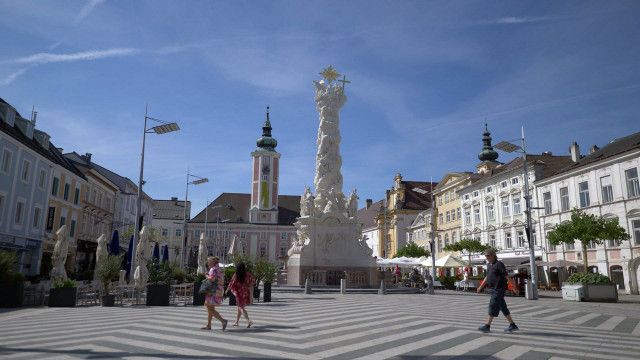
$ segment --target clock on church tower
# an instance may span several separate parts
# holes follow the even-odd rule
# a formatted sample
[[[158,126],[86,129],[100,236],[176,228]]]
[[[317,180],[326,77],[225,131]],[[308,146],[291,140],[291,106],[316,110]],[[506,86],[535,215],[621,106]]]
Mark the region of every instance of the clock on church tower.
[[[266,119],[262,128],[263,130],[262,136],[257,141],[257,149],[251,154],[253,161],[252,182],[251,205],[249,212],[249,221],[253,223],[268,223],[276,224],[278,221],[278,174],[280,154],[274,150],[277,145],[277,140],[270,135],[272,129],[269,116],[269,107],[267,107]]]

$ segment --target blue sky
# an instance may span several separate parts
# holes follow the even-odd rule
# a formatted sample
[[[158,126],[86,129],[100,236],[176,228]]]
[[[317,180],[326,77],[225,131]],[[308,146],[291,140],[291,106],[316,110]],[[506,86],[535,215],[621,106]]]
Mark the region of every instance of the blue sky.
[[[137,181],[144,106],[148,102],[151,116],[180,123],[181,132],[147,138],[145,190],[155,198],[184,197],[185,170],[210,178],[212,182],[189,189],[195,212],[221,192],[250,192],[250,155],[260,134],[266,105],[270,104],[274,136],[282,153],[281,194],[300,194],[313,179],[318,118],[314,103],[312,82],[323,67],[332,64],[353,81],[347,88],[348,101],[341,114],[343,170],[346,191],[358,187],[361,206],[366,198],[381,199],[398,170],[409,180],[438,180],[448,171],[474,170],[481,147],[482,124],[486,118],[495,141],[516,138],[524,125],[530,151],[567,154],[570,142],[576,140],[584,149],[640,130],[640,3],[632,1],[598,2],[382,1],[60,1],[0,1],[0,95],[27,117],[33,104],[39,112],[37,127],[51,134],[55,144],[66,151],[91,152],[97,162]]]

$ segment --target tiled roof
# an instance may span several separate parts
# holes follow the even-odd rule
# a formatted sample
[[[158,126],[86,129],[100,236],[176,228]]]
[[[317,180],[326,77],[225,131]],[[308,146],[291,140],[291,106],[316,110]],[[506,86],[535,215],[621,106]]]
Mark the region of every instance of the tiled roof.
[[[56,148],[50,140],[48,149],[43,148],[34,138],[30,140],[14,123],[14,126],[9,126],[2,118],[0,121],[0,130],[23,144],[29,148],[52,162],[61,166],[83,179],[86,179],[82,172],[78,169],[70,162],[65,159],[57,148]],[[0,99],[0,103],[6,104],[8,106],[12,106],[1,98]],[[16,118],[23,118],[16,110]]]
[[[368,209],[365,207],[358,210],[357,213],[358,221],[361,225],[363,229],[371,228],[376,226],[376,221],[375,219],[378,214],[383,206],[385,200],[380,200],[373,203]]]
[[[216,222],[219,214],[219,220],[228,223],[249,223],[248,220],[251,198],[251,194],[243,193],[223,193],[208,205],[207,222]],[[292,225],[300,215],[300,196],[284,195],[278,195],[278,221],[277,225]],[[194,222],[205,223],[205,208],[189,221]]]
[[[536,181],[538,181],[556,174],[572,163],[570,156],[556,156],[548,154],[527,154],[527,163],[529,164],[538,165],[541,169],[541,173],[537,174]],[[490,171],[483,174],[476,174],[474,182],[469,186],[474,186],[478,184],[483,184],[490,181],[495,177],[503,173],[523,167],[523,157],[518,157],[506,163],[498,166]]]
[[[169,200],[153,200],[154,205],[153,218],[156,219],[178,219],[180,220],[184,218],[184,202],[176,199]],[[191,202],[187,200],[187,219],[190,219]]]
[[[431,191],[435,189],[438,183],[434,182],[406,181],[400,181],[405,187],[405,200],[402,209],[413,210],[424,210],[430,208],[431,204]],[[422,194],[420,192],[414,191],[415,187],[426,191],[426,193]]]
[[[568,171],[618,155],[634,150],[640,149],[640,132],[638,132],[621,138],[612,140],[610,143],[590,154],[581,158],[577,162],[573,162],[568,166],[560,170],[563,172]]]

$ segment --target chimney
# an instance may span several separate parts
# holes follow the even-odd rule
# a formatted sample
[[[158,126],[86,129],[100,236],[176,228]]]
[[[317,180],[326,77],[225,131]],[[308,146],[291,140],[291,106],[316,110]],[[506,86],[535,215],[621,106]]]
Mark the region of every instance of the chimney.
[[[92,154],[90,153],[85,153],[84,157],[87,162],[89,163],[91,162]]]
[[[571,158],[573,162],[577,162],[580,158],[580,152],[579,145],[575,141],[571,144],[570,148],[570,152]]]
[[[173,201],[177,206],[177,199],[178,201],[177,197],[171,197],[171,201]]]
[[[0,116],[3,120],[8,126],[13,127],[15,123],[16,112],[15,109],[8,104],[2,103],[0,101]]]
[[[546,151],[542,153],[542,155],[551,156],[553,155],[551,151]]]
[[[366,209],[369,209],[372,205],[372,199],[366,199]]]
[[[600,149],[597,145],[594,145],[590,148],[589,153],[589,154],[593,154],[595,152]]]

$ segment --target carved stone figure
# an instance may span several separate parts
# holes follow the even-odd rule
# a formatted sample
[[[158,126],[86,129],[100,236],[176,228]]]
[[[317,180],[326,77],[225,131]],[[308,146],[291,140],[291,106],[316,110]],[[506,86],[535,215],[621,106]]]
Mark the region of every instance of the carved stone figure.
[[[149,231],[145,225],[140,232],[139,241],[136,248],[136,268],[134,274],[134,283],[137,288],[144,288],[148,282],[149,274],[147,267],[149,259]]]
[[[66,280],[67,276],[65,266],[66,260],[68,253],[68,242],[67,229],[66,225],[62,225],[55,233],[56,242],[54,248],[52,256],[52,269],[50,273],[51,280],[55,282],[59,280]]]
[[[108,256],[106,235],[105,234],[101,234],[99,238],[97,240],[96,259],[95,264],[95,268],[98,269],[100,265],[101,264],[105,261]],[[94,280],[98,280],[97,275],[94,271]]]
[[[301,197],[301,203],[300,205],[301,213],[300,213],[302,217],[307,216],[312,216],[313,214],[314,204],[314,200],[309,187],[305,185],[305,190],[302,196]]]
[[[204,232],[200,234],[198,250],[198,263],[197,274],[207,274],[207,263],[206,265],[208,252],[207,245],[207,240]]]
[[[353,217],[357,215],[358,205],[358,200],[357,191],[355,188],[351,193],[348,200],[347,205],[347,212],[349,217]]]

